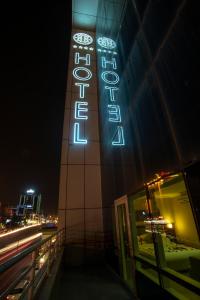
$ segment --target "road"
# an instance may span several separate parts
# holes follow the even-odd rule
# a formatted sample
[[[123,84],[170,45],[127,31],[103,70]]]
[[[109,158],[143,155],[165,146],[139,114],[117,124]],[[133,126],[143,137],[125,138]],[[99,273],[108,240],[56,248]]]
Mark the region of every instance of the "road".
[[[1,249],[12,243],[27,237],[34,234],[34,233],[41,232],[41,225],[37,224],[36,224],[28,226],[19,228],[9,232],[2,234],[0,234],[0,249]]]
[[[41,227],[37,225],[38,226],[30,226],[21,230],[14,231],[0,236],[0,265],[1,265],[12,258],[18,254],[23,250],[29,247],[35,243],[43,238],[41,231]],[[0,274],[0,293],[6,290],[11,283],[28,267],[31,265],[31,253],[17,263],[6,271]]]

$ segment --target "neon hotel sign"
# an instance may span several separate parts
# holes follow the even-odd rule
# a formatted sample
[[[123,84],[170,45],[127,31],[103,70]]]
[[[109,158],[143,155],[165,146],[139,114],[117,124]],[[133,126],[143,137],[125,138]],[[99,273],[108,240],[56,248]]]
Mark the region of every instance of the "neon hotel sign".
[[[87,144],[88,141],[86,137],[83,136],[83,130],[81,121],[87,122],[88,118],[88,103],[86,99],[87,89],[90,88],[90,81],[93,75],[91,69],[91,51],[93,51],[91,44],[93,43],[93,39],[90,35],[83,33],[77,33],[73,35],[73,40],[80,46],[74,45],[73,47],[77,49],[77,52],[75,51],[74,59],[75,67],[72,72],[73,76],[77,82],[75,82],[75,86],[77,86],[79,90],[79,99],[75,101],[74,112],[73,140],[74,144]],[[114,56],[111,60],[107,60],[104,54],[109,53],[117,54],[116,52],[110,51],[116,48],[116,43],[111,39],[104,37],[100,37],[102,38],[98,38],[97,42],[104,50],[98,49],[99,52],[102,52],[101,63],[103,71],[101,74],[101,78],[105,84],[104,87],[108,95],[109,99],[109,103],[107,106],[108,121],[114,124],[113,137],[111,142],[113,146],[121,146],[125,145],[124,135],[120,107],[117,97],[118,85],[120,80],[118,75],[116,71],[117,69],[117,63]],[[78,49],[84,49],[88,52],[83,57],[78,51]]]

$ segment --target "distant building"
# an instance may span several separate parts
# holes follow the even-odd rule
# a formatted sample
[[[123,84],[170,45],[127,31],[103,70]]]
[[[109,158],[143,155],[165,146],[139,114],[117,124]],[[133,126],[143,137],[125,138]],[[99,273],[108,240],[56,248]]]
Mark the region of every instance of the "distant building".
[[[20,195],[20,198],[18,206],[17,204],[16,214],[19,216],[29,215],[35,213],[35,214],[39,214],[40,213],[41,201],[41,195],[40,193],[36,193],[34,190],[30,189],[24,193]]]
[[[17,210],[11,206],[7,204],[2,204],[4,203],[0,202],[0,217],[11,217],[15,214],[15,210]]]

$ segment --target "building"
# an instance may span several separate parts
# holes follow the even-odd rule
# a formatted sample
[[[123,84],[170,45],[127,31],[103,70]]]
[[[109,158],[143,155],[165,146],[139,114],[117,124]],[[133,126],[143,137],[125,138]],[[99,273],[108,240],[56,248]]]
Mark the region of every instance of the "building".
[[[28,189],[26,192],[21,194],[20,197],[19,203],[17,206],[16,210],[16,214],[19,216],[29,216],[33,214],[37,214],[38,215],[40,214],[41,202],[41,194],[31,189]]]
[[[117,255],[121,275],[134,292],[142,297],[144,290],[140,283],[150,286],[149,294],[153,296],[160,294],[180,299],[184,294],[187,299],[198,299],[199,291],[200,244],[199,237],[200,216],[199,201],[200,166],[199,162],[200,148],[198,127],[199,105],[196,95],[198,91],[199,41],[199,29],[197,19],[197,7],[193,1],[156,1],[123,0],[79,1],[73,0],[71,45],[69,59],[63,133],[60,184],[59,215],[60,228],[66,228],[66,242],[69,258],[81,261],[95,253],[106,253],[111,263]]]

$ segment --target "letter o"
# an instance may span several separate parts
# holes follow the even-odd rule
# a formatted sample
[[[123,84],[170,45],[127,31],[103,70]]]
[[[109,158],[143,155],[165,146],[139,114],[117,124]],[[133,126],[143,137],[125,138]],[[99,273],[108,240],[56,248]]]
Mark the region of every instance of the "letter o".
[[[91,71],[88,69],[84,67],[78,67],[73,70],[73,75],[76,79],[84,81],[87,81],[91,79],[92,75]],[[88,74],[87,75],[86,77],[82,77],[77,74],[79,71],[84,71]]]
[[[117,73],[112,71],[104,71],[101,75],[101,77],[104,81],[105,82],[109,84],[117,84],[119,81],[119,77]],[[115,80],[113,81],[109,80],[106,78],[107,74],[110,74],[115,76]]]

